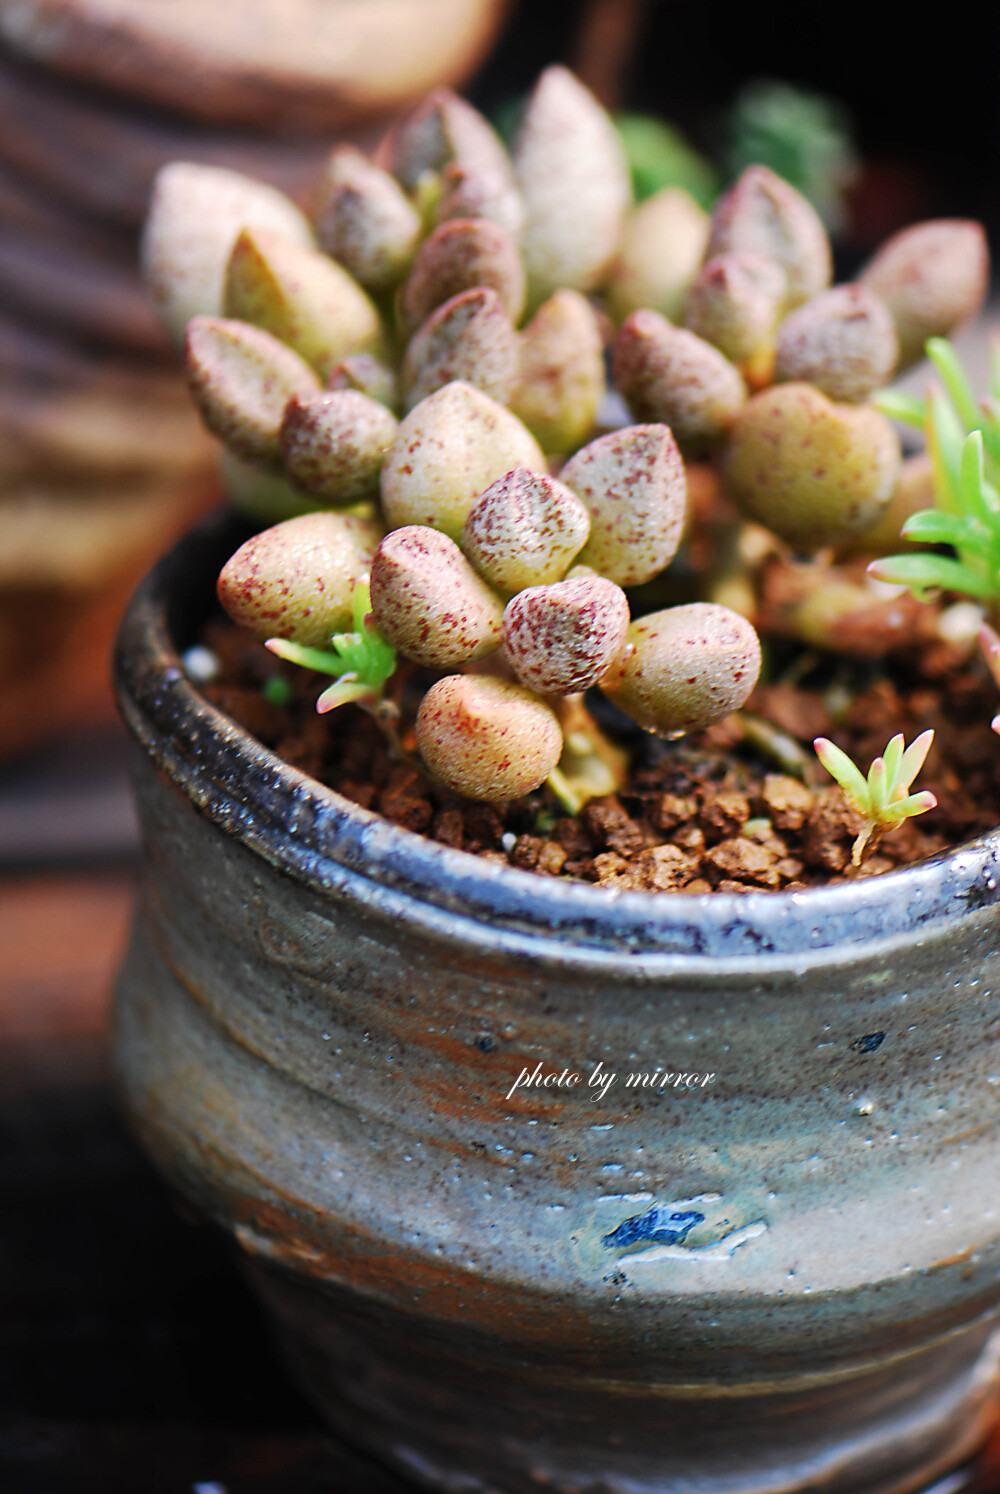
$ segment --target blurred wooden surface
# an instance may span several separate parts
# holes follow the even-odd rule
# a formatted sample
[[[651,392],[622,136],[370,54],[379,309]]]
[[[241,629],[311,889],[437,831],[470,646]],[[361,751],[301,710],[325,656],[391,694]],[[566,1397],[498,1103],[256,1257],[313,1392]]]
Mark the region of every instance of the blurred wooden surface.
[[[105,866],[0,877],[0,1489],[5,1494],[406,1494],[403,1483],[329,1437],[283,1372],[257,1304],[244,1285],[225,1240],[178,1210],[126,1131],[115,1106],[102,1037],[114,974],[124,944],[137,873],[134,860]],[[1000,1494],[1000,1435],[977,1467],[937,1483],[933,1494]]]

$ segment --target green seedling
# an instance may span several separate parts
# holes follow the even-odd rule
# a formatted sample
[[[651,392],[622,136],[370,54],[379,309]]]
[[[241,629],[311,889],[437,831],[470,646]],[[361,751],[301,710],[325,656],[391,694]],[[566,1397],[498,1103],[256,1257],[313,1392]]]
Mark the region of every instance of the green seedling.
[[[977,401],[952,344],[936,337],[928,341],[926,351],[941,378],[943,388],[933,388],[925,401],[905,398],[886,390],[875,402],[887,414],[924,428],[932,466],[935,507],[912,514],[903,525],[902,537],[918,543],[951,546],[953,555],[916,553],[892,556],[872,562],[868,571],[878,579],[908,586],[923,601],[944,589],[996,604],[1000,601],[1000,351],[995,344],[989,394],[982,402]]]
[[[862,819],[862,828],[852,848],[852,862],[855,867],[860,866],[867,851],[872,850],[884,835],[899,827],[905,819],[936,808],[937,800],[933,793],[926,791],[910,794],[910,787],[923,765],[934,738],[933,729],[920,734],[906,749],[902,733],[893,737],[882,755],[874,758],[866,778],[847,754],[826,738],[816,738],[813,744],[819,760],[839,785],[846,799]]]
[[[352,600],[354,631],[333,634],[329,648],[308,647],[282,638],[269,638],[265,646],[280,658],[305,668],[335,677],[334,683],[321,693],[316,704],[317,713],[325,714],[348,702],[377,707],[382,701],[385,683],[396,670],[396,652],[378,630],[371,612],[371,599],[368,578],[363,576],[354,584]]]

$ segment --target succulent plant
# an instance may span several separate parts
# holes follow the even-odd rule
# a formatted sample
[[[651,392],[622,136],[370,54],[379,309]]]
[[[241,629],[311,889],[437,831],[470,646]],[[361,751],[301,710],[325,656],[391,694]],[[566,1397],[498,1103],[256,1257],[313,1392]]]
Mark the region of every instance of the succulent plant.
[[[497,293],[486,286],[466,290],[437,307],[409,343],[402,370],[402,381],[406,406],[409,411],[432,393],[457,380],[483,392],[502,405],[508,403],[518,372],[517,336]]]
[[[227,265],[222,304],[226,316],[260,327],[291,347],[324,377],[347,355],[361,351],[379,351],[384,336],[376,307],[343,267],[318,250],[302,247],[274,233],[245,229],[238,234]]]
[[[784,305],[787,284],[784,270],[776,261],[753,254],[729,254],[715,257],[705,263],[691,286],[686,302],[685,319],[688,329],[715,347],[753,382],[768,383],[773,369],[778,322]]]
[[[651,309],[674,321],[680,320],[690,287],[702,262],[710,229],[709,214],[681,187],[666,187],[630,210],[625,219],[620,249],[608,282],[609,309],[619,323],[634,310]]]
[[[313,370],[290,348],[266,332],[237,320],[197,316],[188,323],[185,354],[189,387],[207,425],[232,451],[248,460],[277,463],[280,459],[280,430],[287,402],[295,396],[307,397],[320,391],[319,379]]]
[[[227,561],[218,580],[219,599],[230,616],[260,642],[279,637],[309,647],[324,647],[333,635],[346,629],[353,618],[353,592],[356,583],[367,574],[381,536],[377,524],[356,517],[323,511],[293,518],[267,529],[247,540]]]
[[[432,669],[453,669],[482,657],[496,649],[501,639],[503,601],[472,568],[453,539],[429,527],[413,525],[395,529],[382,540],[371,564],[372,610],[381,633],[412,661]]]
[[[717,348],[688,330],[674,327],[656,312],[645,310],[632,313],[622,325],[614,349],[614,380],[636,419],[667,423],[685,454],[700,454],[720,443],[746,401],[746,390],[739,372]]]
[[[626,648],[602,686],[611,700],[648,730],[672,735],[711,725],[743,706],[757,682],[762,659],[756,631],[746,619],[724,606],[695,602],[648,615],[629,626]]]
[[[629,174],[622,145],[609,117],[592,96],[564,67],[550,67],[541,75],[523,118],[514,153],[515,170],[526,212],[523,246],[531,306],[536,306],[561,287],[587,291],[598,285],[612,266],[619,247],[624,216],[631,198]]]
[[[519,681],[542,696],[581,693],[599,682],[616,661],[623,648],[630,617],[625,593],[612,581],[597,575],[581,575],[562,581],[524,589],[512,598],[503,613],[502,638],[503,652]]]
[[[832,272],[831,250],[823,224],[812,205],[793,187],[764,165],[749,165],[717,204],[713,212],[706,259],[729,253],[750,253],[774,260],[784,269],[787,279],[786,305],[791,309],[818,294],[829,284]]]
[[[906,228],[889,239],[862,271],[858,280],[881,297],[895,320],[899,345],[899,364],[902,369],[921,358],[928,338],[946,337],[981,308],[989,285],[989,256],[985,233],[980,223],[964,220],[934,220]]]
[[[377,401],[395,414],[399,412],[400,400],[398,382],[395,370],[370,353],[354,353],[344,358],[329,371],[324,385],[328,391],[353,390],[366,395]]]
[[[352,146],[339,146],[331,154],[317,194],[316,237],[321,248],[351,274],[359,284],[374,294],[390,291],[407,272],[421,238],[421,216],[395,178],[372,163]]]
[[[144,274],[165,325],[178,347],[183,343],[188,322],[195,316],[220,316],[223,311],[223,288],[227,263],[237,237],[244,228],[272,231],[303,247],[312,247],[313,237],[309,223],[297,207],[274,187],[227,169],[191,162],[172,162],[158,172],[143,233],[141,254]]]
[[[622,144],[608,115],[565,68],[546,71],[528,103],[512,158],[483,116],[445,89],[436,91],[393,131],[373,162],[350,146],[332,151],[318,195],[316,234],[285,198],[240,179],[180,166],[162,175],[145,240],[149,272],[172,326],[187,308],[187,377],[206,422],[225,445],[224,480],[244,513],[271,525],[236,550],[218,580],[227,612],[280,657],[333,679],[318,697],[322,712],[353,701],[377,715],[396,753],[414,739],[427,771],[456,793],[489,802],[529,795],[545,782],[568,813],[619,785],[626,757],[590,716],[585,692],[597,689],[646,731],[668,737],[710,727],[746,704],[762,667],[754,614],[783,636],[870,654],[877,587],[846,569],[788,554],[886,545],[890,515],[907,516],[906,535],[951,544],[956,556],[915,553],[880,563],[916,586],[958,586],[991,598],[1000,590],[1000,378],[980,409],[943,344],[930,348],[948,391],[922,403],[873,392],[890,376],[907,329],[905,282],[914,242],[889,247],[857,284],[830,288],[830,246],[813,207],[770,169],[751,164],[708,216],[684,191],[670,186],[633,208]],[[926,225],[927,266],[935,325],[968,309],[982,279],[981,244],[967,225]],[[920,484],[906,467],[887,413],[926,423],[938,508],[912,514]],[[885,802],[875,769],[869,838],[914,809],[896,790],[916,757],[890,744]],[[775,753],[750,715],[746,740]],[[615,322],[611,399],[604,353]],[[206,243],[184,246],[202,213]],[[623,400],[637,423],[614,426]],[[709,600],[689,601],[698,572]]]
[[[733,104],[729,120],[730,145],[726,153],[727,164],[734,175],[751,165],[764,164],[803,194],[815,207],[828,230],[840,229],[844,215],[843,193],[858,170],[850,122],[841,106],[824,96],[777,81],[760,79],[743,88]]]
[[[417,252],[400,295],[400,312],[405,325],[412,333],[439,306],[461,292],[482,287],[490,288],[496,293],[510,321],[516,324],[524,308],[526,285],[524,268],[518,246],[510,234],[489,219],[456,219],[442,222],[424,241]]]
[[[557,716],[551,707],[521,685],[492,677],[466,674],[446,676],[430,687],[421,703],[416,721],[417,744],[422,757],[431,772],[451,789],[472,799],[500,800],[518,797],[538,788],[556,767],[563,748],[563,739]]]
[[[482,576],[504,594],[512,594],[530,586],[542,585],[561,580],[585,544],[590,532],[590,516],[582,500],[565,485],[545,474],[518,467],[506,473],[485,489],[466,519],[460,538],[462,549]]]
[[[679,451],[668,427],[656,423],[623,428],[600,438],[580,450],[562,470],[561,480],[581,498],[590,516],[590,536],[578,561],[624,586],[640,584],[661,572],[677,552],[685,514],[686,481]]]
[[[398,181],[428,207],[433,220],[480,217],[492,220],[518,238],[524,225],[524,206],[516,185],[513,168],[502,143],[492,127],[472,106],[445,88],[434,90],[392,134],[386,153]]]
[[[813,745],[823,765],[840,786],[848,802],[860,817],[863,824],[852,849],[852,863],[859,867],[867,850],[873,849],[883,835],[897,828],[905,819],[936,808],[937,798],[929,791],[910,794],[910,786],[924,764],[934,737],[933,729],[920,734],[906,749],[902,733],[892,737],[883,754],[874,759],[866,778],[847,754],[826,738],[817,738]]]
[[[861,404],[890,378],[898,362],[899,350],[894,321],[883,301],[868,286],[847,284],[822,292],[785,318],[778,333],[774,377],[777,382],[808,382],[833,401]]]
[[[515,416],[485,394],[461,382],[452,382],[427,397],[404,418],[383,463],[381,479],[382,506],[391,527],[426,523],[457,539],[477,497],[489,484],[518,465],[545,471],[545,459],[533,437]]]
[[[587,300],[575,290],[560,289],[542,304],[520,336],[518,347],[518,371],[509,405],[547,452],[563,454],[573,451],[592,433],[605,390],[605,374],[602,338],[595,313]]]
[[[746,514],[775,533],[800,552],[813,552],[873,527],[892,498],[902,460],[898,437],[886,417],[869,405],[836,405],[809,383],[779,384],[754,396],[735,423],[726,455],[726,480],[732,494]]]

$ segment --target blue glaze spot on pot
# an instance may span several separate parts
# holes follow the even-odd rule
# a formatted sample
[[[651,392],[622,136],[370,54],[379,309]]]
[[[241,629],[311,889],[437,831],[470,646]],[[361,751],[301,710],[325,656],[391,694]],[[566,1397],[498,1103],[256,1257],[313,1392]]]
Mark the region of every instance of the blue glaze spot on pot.
[[[669,1205],[655,1205],[643,1214],[624,1220],[614,1231],[602,1237],[602,1244],[608,1249],[623,1249],[640,1243],[671,1244],[683,1244],[691,1229],[704,1221],[704,1214],[691,1210],[675,1210]]]

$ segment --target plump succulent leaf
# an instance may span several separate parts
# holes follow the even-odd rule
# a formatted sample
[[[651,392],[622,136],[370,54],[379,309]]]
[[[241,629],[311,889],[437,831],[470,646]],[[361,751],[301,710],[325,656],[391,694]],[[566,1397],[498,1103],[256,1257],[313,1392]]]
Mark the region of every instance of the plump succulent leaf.
[[[557,766],[564,742],[558,718],[550,706],[521,685],[494,677],[466,674],[448,676],[436,682],[423,698],[416,721],[417,744],[423,760],[434,776],[458,793],[477,800],[500,801],[524,795],[539,787]]]
[[[545,458],[533,436],[513,414],[482,392],[458,380],[444,386],[417,405],[402,422],[383,464],[381,479],[382,504],[389,525],[428,524],[457,540],[478,497],[494,480],[518,466],[545,472]]]
[[[367,574],[382,532],[375,523],[349,515],[323,511],[291,518],[250,538],[230,557],[218,579],[219,600],[232,619],[262,642],[277,636],[307,647],[326,649],[332,636],[350,626],[353,616],[355,583]]]

